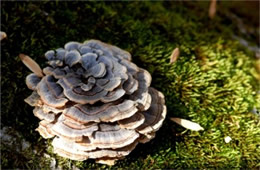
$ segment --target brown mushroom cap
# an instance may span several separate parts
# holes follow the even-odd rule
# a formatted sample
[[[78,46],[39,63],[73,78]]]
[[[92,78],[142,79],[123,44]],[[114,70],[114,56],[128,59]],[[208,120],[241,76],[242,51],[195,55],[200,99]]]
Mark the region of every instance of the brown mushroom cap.
[[[90,40],[83,43],[73,42],[68,43],[62,48],[48,51],[44,54],[50,65],[42,69],[44,76],[40,77],[33,73],[27,76],[26,83],[29,89],[33,90],[32,95],[25,99],[27,103],[35,108],[33,114],[41,120],[37,129],[44,138],[50,138],[54,137],[52,144],[54,147],[54,152],[61,156],[75,160],[96,159],[97,162],[112,165],[117,160],[122,158],[130,153],[138,143],[144,143],[149,141],[155,136],[155,132],[160,128],[166,115],[166,108],[163,94],[150,86],[152,78],[150,74],[145,70],[136,66],[131,60],[131,54],[115,46],[109,45],[97,40]]]

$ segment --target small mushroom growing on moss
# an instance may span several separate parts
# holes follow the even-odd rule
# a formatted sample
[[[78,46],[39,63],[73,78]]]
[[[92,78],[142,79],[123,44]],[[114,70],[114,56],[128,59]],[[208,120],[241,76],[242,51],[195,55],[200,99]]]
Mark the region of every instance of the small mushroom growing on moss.
[[[39,68],[38,64],[32,61],[28,56],[23,55],[19,56],[34,73],[28,75],[26,79],[26,85],[34,92],[24,101],[34,107],[33,113],[41,120],[37,131],[45,138],[54,138],[52,144],[54,147],[54,152],[61,156],[71,159],[76,160],[96,159],[96,162],[112,165],[118,160],[129,154],[135,147],[139,143],[144,143],[149,141],[155,136],[155,132],[161,127],[166,115],[166,108],[163,94],[150,86],[151,82],[151,75],[145,70],[136,66],[131,60],[131,54],[115,46],[109,45],[97,40],[89,40],[82,44],[77,42],[70,42],[66,44],[64,48],[49,51],[45,53],[49,65],[42,70]]]

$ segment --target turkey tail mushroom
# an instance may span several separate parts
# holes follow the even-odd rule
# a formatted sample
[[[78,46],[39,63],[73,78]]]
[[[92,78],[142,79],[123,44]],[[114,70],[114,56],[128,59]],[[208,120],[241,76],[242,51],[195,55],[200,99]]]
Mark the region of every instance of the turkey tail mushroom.
[[[131,62],[131,54],[115,46],[104,43],[98,40],[90,40],[83,43],[73,42],[69,42],[62,48],[45,52],[48,66],[41,70],[37,63],[25,55],[19,54],[24,64],[34,72],[26,77],[26,83],[29,89],[33,90],[33,93],[25,99],[27,103],[35,108],[33,114],[41,120],[37,131],[45,138],[54,138],[52,144],[54,148],[54,152],[63,157],[81,161],[88,159],[95,159],[97,163],[101,163],[109,165],[113,165],[116,161],[125,157],[135,148],[138,143],[144,143],[149,141],[155,137],[155,132],[161,127],[166,115],[166,108],[163,94],[155,89],[150,87],[152,79],[150,73]]]

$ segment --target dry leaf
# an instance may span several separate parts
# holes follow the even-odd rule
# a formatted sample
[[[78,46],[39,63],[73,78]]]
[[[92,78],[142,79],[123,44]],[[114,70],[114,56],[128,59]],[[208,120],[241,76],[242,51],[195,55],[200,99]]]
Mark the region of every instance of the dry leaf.
[[[171,120],[184,127],[185,128],[196,131],[203,130],[205,129],[199,125],[199,124],[185,119],[177,118],[171,118]]]
[[[38,64],[32,59],[28,56],[23,54],[19,54],[19,56],[23,63],[34,73],[39,77],[43,77],[42,70]]]
[[[175,48],[172,53],[170,57],[170,62],[171,64],[175,62],[177,59],[180,53],[179,48]]]
[[[216,10],[217,6],[216,8],[217,3],[216,5],[217,0],[211,0],[210,6],[209,9],[209,16],[212,20],[213,19],[216,13]]]
[[[0,41],[7,37],[6,33],[1,31],[0,32]]]
[[[232,139],[231,137],[227,136],[224,138],[225,143],[229,143]]]

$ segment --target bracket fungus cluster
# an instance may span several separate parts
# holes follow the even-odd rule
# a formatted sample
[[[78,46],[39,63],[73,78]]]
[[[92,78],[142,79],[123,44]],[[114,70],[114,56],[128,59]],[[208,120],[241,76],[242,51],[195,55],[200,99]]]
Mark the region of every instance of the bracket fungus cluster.
[[[48,51],[44,54],[48,61],[48,66],[41,70],[37,63],[36,63],[27,56],[22,55],[20,56],[24,62],[34,73],[30,74],[26,77],[26,84],[33,92],[25,101],[30,105],[34,107],[33,113],[41,120],[37,131],[45,138],[54,138],[52,144],[54,148],[54,152],[61,156],[74,160],[96,159],[96,162],[113,165],[115,161],[122,158],[127,155],[135,148],[138,143],[144,143],[149,141],[155,136],[155,132],[160,128],[166,115],[166,108],[163,94],[150,86],[151,80],[150,74],[145,70],[136,66],[131,60],[131,54],[115,46],[110,45],[97,40],[90,40],[83,43],[73,42],[67,43],[64,48]]]

